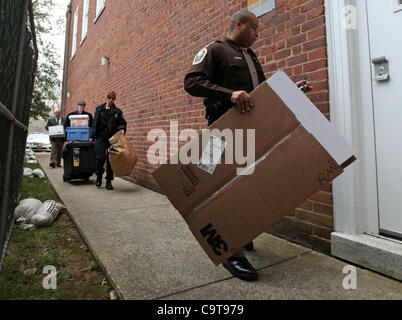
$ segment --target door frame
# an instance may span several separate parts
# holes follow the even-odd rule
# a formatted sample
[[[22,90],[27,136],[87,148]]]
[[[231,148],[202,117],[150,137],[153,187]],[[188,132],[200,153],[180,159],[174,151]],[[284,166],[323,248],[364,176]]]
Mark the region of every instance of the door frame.
[[[324,0],[325,8],[327,35],[329,84],[330,100],[330,117],[331,121],[345,138],[357,150],[357,161],[346,169],[344,173],[333,182],[334,208],[334,231],[331,236],[331,254],[340,258],[392,276],[402,280],[402,242],[392,240],[379,236],[379,221],[374,117],[373,113],[372,78],[372,68],[370,60],[369,33],[366,0]]]

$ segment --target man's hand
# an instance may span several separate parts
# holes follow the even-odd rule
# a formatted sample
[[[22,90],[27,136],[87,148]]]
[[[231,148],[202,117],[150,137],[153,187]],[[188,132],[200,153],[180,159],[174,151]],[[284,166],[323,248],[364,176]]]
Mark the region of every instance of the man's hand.
[[[303,92],[307,92],[313,89],[313,86],[306,80],[303,80],[299,81],[295,83]]]
[[[239,112],[244,113],[249,112],[253,106],[253,105],[250,100],[250,96],[247,92],[242,90],[243,91],[234,91],[232,94],[231,100],[236,106]]]

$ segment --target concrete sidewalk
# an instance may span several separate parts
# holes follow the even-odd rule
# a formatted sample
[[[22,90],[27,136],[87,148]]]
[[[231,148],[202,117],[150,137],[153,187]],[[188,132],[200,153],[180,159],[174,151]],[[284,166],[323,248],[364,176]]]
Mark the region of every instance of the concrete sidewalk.
[[[67,183],[62,180],[63,168],[49,169],[49,154],[36,154],[38,160],[86,242],[103,267],[122,299],[166,299],[173,300],[214,299],[218,300],[233,299],[239,300],[300,299],[402,299],[402,283],[367,270],[357,267],[357,290],[344,290],[342,283],[347,275],[342,272],[347,263],[331,257],[267,234],[263,234],[255,240],[256,250],[247,254],[250,261],[259,272],[260,277],[259,281],[248,283],[232,277],[221,265],[216,268],[201,248],[184,221],[165,196],[118,178],[113,182],[114,190],[110,192],[104,188],[105,182],[99,190],[95,185],[95,176],[91,177],[89,182],[79,182]]]

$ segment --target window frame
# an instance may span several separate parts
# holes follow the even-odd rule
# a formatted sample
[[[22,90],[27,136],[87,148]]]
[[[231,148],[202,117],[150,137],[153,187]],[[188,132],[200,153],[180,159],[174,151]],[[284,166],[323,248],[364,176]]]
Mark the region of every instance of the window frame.
[[[71,56],[70,60],[71,60],[75,57],[77,49],[78,26],[79,10],[79,5],[78,5],[75,11],[74,15],[73,30],[72,45],[71,52]]]
[[[402,11],[402,0],[394,0],[394,13],[401,11]]]
[[[106,0],[96,0],[96,16],[94,20],[94,23],[96,23],[100,16],[103,12],[106,6]]]
[[[88,32],[89,18],[89,0],[84,0],[83,8],[82,27],[81,34],[81,38],[80,47],[86,38]],[[84,25],[86,26],[85,33],[84,32]]]
[[[248,10],[255,14],[258,18],[276,9],[276,1],[274,0],[248,0],[248,7],[247,5]]]

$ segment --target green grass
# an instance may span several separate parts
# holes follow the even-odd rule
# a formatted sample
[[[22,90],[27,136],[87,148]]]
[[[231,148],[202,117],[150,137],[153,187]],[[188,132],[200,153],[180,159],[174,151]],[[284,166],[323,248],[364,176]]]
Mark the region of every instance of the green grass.
[[[37,199],[43,202],[47,200],[55,200],[59,201],[55,193],[53,188],[47,178],[43,179],[35,178],[23,177],[23,181],[21,191],[21,195],[20,199],[32,198],[32,197]],[[24,164],[24,167],[30,168],[33,170],[38,168],[41,169],[40,164]]]
[[[23,230],[15,225],[11,238],[2,272],[0,274],[0,300],[28,300],[59,299],[66,300],[85,299],[100,300],[109,298],[108,292],[113,289],[109,284],[102,288],[102,281],[105,277],[100,266],[89,251],[81,248],[85,244],[66,213],[63,211],[50,227],[36,228]],[[43,202],[47,200],[55,200],[60,202],[53,188],[47,179],[23,177],[21,195],[20,199],[35,198]],[[43,279],[47,276],[43,272],[43,268],[48,265],[53,265],[57,271],[57,290],[43,289]],[[36,268],[35,275],[24,275],[24,270]],[[24,164],[32,169],[40,168],[40,165],[32,165]]]

